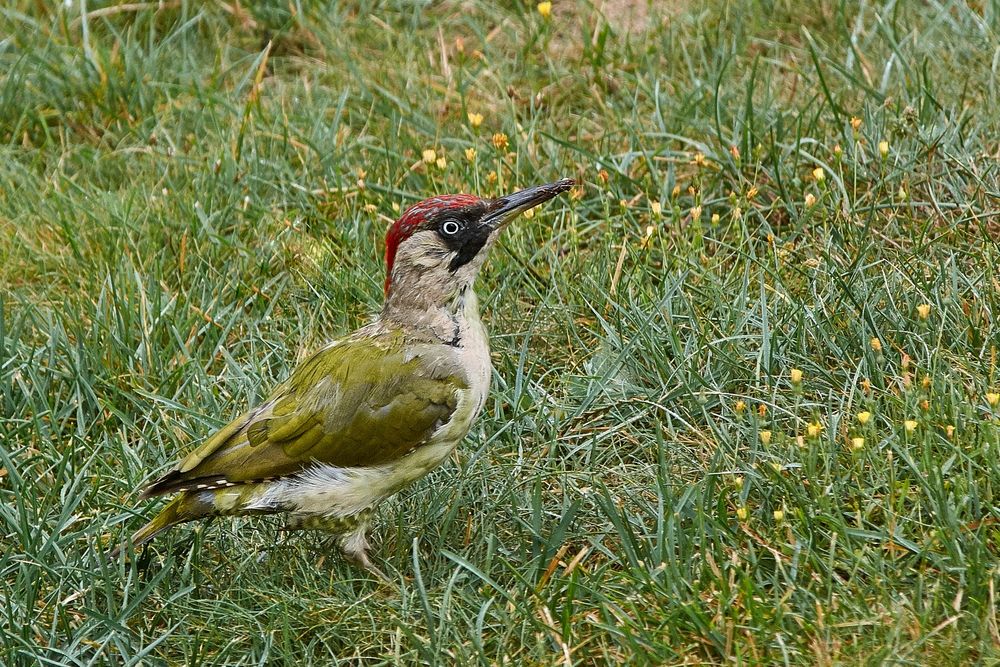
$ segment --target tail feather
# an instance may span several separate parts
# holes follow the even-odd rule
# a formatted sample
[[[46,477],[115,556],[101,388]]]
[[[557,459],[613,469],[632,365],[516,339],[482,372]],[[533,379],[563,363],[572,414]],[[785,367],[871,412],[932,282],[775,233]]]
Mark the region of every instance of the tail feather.
[[[215,513],[212,505],[198,499],[194,494],[182,493],[169,502],[152,520],[132,534],[129,541],[134,548],[143,544],[175,525],[205,517]],[[123,545],[112,550],[109,554],[109,558],[118,558]]]

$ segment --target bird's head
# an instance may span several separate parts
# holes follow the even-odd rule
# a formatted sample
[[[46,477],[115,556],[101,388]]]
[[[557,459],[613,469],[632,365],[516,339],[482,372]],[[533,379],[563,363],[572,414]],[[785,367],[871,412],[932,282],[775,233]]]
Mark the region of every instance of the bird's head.
[[[570,179],[563,180],[529,188],[495,199],[486,199],[467,194],[441,195],[424,200],[409,207],[387,232],[385,253],[386,267],[385,292],[387,299],[402,291],[410,298],[433,302],[443,302],[473,282],[488,251],[505,225],[522,212],[538,205],[571,188],[575,182]]]

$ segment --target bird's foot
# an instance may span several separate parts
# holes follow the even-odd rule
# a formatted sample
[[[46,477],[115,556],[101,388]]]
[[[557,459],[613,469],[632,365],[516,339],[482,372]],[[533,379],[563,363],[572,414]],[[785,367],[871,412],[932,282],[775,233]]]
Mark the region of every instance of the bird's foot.
[[[352,531],[341,536],[339,541],[341,549],[347,558],[379,579],[383,583],[395,587],[395,582],[386,575],[382,570],[372,563],[367,553],[369,546],[366,536],[367,524],[362,524]]]

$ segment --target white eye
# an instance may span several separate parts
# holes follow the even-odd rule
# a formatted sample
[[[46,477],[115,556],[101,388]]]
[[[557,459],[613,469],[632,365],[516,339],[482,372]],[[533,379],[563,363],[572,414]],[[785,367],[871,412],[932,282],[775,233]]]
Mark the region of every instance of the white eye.
[[[446,220],[441,226],[441,232],[448,236],[452,236],[458,233],[460,229],[459,223],[453,220]]]

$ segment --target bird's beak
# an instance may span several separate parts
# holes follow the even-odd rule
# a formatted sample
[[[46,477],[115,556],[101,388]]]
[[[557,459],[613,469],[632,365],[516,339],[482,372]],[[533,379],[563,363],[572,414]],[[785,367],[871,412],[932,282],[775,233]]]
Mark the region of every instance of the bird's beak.
[[[487,212],[481,223],[494,229],[498,229],[513,219],[522,212],[539,205],[572,188],[575,183],[573,179],[563,179],[558,181],[529,188],[493,200],[489,203]]]

